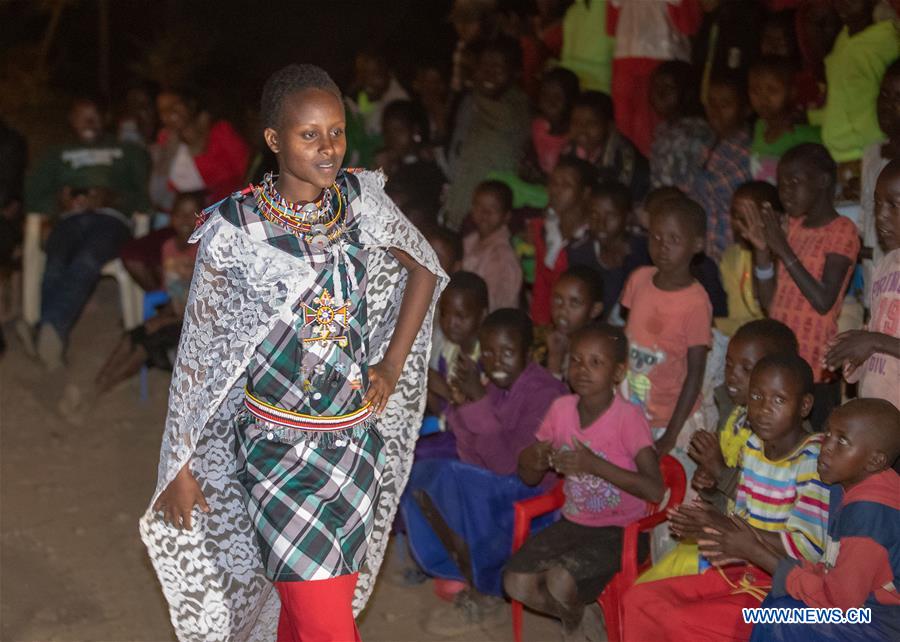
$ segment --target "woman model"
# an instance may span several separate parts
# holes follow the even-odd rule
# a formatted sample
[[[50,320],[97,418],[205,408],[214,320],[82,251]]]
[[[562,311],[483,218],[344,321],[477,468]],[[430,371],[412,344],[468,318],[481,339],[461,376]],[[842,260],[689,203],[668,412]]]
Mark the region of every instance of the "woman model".
[[[384,193],[381,174],[340,170],[346,145],[344,109],[339,89],[324,71],[311,65],[292,65],[274,74],[264,87],[261,108],[266,143],[277,156],[279,173],[206,209],[192,239],[201,243],[172,382],[156,492],[140,528],[169,604],[173,623],[180,640],[271,640],[277,628],[279,641],[359,639],[353,616],[365,605],[381,562],[399,497],[406,482],[425,399],[424,389],[434,303],[447,279],[427,243]]]

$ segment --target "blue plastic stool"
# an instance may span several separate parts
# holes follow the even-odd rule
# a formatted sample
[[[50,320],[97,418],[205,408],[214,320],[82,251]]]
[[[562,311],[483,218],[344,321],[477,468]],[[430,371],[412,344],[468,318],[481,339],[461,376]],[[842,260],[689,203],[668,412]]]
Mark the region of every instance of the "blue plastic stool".
[[[157,307],[168,303],[170,299],[168,294],[164,289],[155,291],[145,292],[143,300],[143,308],[142,317],[145,322],[155,314]],[[140,371],[140,397],[141,401],[146,401],[149,395],[148,384],[148,368],[145,364]]]

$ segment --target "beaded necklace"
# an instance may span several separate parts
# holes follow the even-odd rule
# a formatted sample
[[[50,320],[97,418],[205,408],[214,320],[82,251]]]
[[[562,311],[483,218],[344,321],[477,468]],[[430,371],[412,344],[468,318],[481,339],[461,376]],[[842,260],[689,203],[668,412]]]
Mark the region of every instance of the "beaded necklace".
[[[341,236],[345,230],[345,214],[343,197],[336,183],[324,190],[321,198],[316,202],[292,203],[279,194],[274,185],[273,173],[267,173],[260,185],[253,186],[252,190],[261,214],[269,221],[285,229],[292,234],[318,248],[323,248]],[[335,195],[337,200],[336,210],[333,203]]]

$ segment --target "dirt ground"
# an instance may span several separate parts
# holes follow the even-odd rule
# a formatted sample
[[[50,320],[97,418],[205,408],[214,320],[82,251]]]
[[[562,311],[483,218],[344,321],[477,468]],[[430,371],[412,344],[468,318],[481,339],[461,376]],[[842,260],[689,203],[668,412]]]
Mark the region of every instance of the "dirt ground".
[[[137,531],[137,524],[155,485],[161,431],[165,413],[168,378],[164,372],[150,371],[148,400],[140,401],[137,379],[119,388],[103,399],[80,427],[64,422],[54,410],[65,383],[90,381],[116,340],[119,330],[118,300],[114,282],[102,281],[73,334],[66,373],[52,377],[24,354],[9,325],[5,329],[10,348],[0,363],[0,637],[4,642],[61,641],[160,642],[174,639],[165,604]],[[418,642],[433,639],[422,628],[422,620],[433,610],[447,604],[435,596],[431,581],[410,588],[399,581],[404,554],[393,545],[373,597],[359,624],[364,641]],[[557,622],[526,613],[525,640],[557,640],[560,636]],[[446,640],[511,640],[509,616],[498,626]]]

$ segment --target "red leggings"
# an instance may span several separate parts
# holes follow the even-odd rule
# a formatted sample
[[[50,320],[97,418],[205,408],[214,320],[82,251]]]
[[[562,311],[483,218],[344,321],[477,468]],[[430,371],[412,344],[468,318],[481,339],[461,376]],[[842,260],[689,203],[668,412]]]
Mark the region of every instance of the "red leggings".
[[[275,582],[281,601],[281,609],[276,642],[361,642],[352,609],[352,600],[358,577],[358,573],[323,580],[288,582]]]

